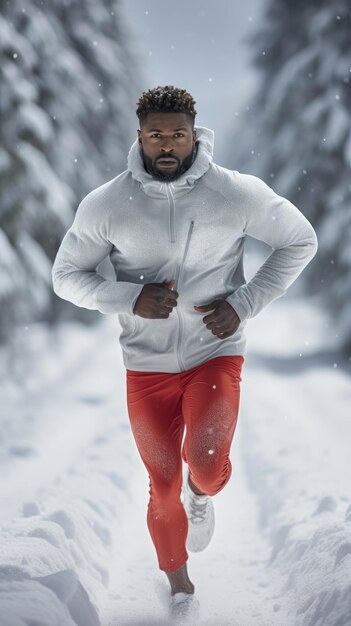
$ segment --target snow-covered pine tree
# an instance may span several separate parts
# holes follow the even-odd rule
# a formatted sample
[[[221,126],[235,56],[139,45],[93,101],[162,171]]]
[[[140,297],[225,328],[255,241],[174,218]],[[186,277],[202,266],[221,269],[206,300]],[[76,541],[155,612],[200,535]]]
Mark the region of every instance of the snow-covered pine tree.
[[[348,355],[351,348],[351,71],[351,6],[349,0],[336,0],[332,3],[322,0],[269,0],[263,24],[247,41],[254,50],[254,63],[261,75],[259,87],[253,101],[241,115],[241,124],[235,130],[236,148],[229,158],[236,168],[260,176],[279,193],[288,197],[311,220],[317,231],[319,242],[319,253],[303,273],[309,290],[321,294],[323,302],[332,314],[332,331]]]
[[[8,339],[12,326],[53,317],[54,305],[60,309],[62,305],[52,291],[51,266],[59,244],[72,220],[80,199],[93,188],[111,178],[126,167],[126,155],[133,132],[130,110],[135,107],[135,96],[140,87],[139,60],[132,47],[132,37],[123,19],[119,0],[54,0],[50,1],[38,0],[0,0],[0,72],[1,92],[0,115],[0,342]],[[77,310],[77,317],[84,312]]]

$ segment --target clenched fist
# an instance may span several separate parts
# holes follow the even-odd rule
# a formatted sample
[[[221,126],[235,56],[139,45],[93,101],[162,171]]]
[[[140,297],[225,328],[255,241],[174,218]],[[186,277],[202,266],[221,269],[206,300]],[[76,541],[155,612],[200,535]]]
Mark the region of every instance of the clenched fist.
[[[177,306],[178,291],[170,289],[175,284],[175,280],[162,283],[151,283],[144,285],[144,286],[134,306],[133,310],[134,314],[149,319],[155,319],[168,318],[170,313],[173,311],[173,307]]]
[[[200,313],[213,310],[213,313],[207,315],[203,318],[203,322],[210,331],[220,339],[226,338],[234,334],[237,330],[241,322],[240,319],[231,305],[225,300],[216,300],[207,305],[201,306],[194,306],[195,309]]]

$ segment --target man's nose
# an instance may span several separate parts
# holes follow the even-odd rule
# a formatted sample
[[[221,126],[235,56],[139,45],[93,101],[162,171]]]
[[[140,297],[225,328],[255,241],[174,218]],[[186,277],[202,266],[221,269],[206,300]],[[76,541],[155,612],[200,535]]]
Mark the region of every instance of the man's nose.
[[[166,152],[172,152],[174,148],[169,140],[168,141],[167,139],[161,147],[161,151]]]

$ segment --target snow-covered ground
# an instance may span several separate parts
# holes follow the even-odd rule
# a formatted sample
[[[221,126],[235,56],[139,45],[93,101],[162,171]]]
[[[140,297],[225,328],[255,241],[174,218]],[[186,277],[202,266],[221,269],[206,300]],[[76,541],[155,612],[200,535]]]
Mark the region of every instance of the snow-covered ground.
[[[126,404],[125,373],[118,341],[120,330],[115,316],[102,316],[97,326],[87,327],[73,323],[62,324],[55,334],[43,324],[31,326],[16,339],[17,358],[10,361],[5,350],[0,351],[1,396],[0,447],[1,530],[0,535],[0,626],[159,626],[168,624],[169,582],[157,566],[156,555],[145,523],[149,481],[130,431]],[[335,352],[333,330],[315,305],[300,299],[281,298],[247,323],[248,353],[243,367],[241,407],[231,455],[233,474],[230,483],[214,499],[217,529],[209,548],[201,554],[189,554],[188,569],[201,604],[200,626],[351,626],[351,532],[350,439],[351,363]]]

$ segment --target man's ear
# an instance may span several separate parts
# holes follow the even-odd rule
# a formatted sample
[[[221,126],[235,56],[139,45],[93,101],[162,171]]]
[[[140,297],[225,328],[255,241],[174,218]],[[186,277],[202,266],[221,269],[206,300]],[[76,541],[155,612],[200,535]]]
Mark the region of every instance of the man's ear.
[[[141,136],[141,130],[138,129],[137,131],[138,139],[139,144],[142,145]]]

